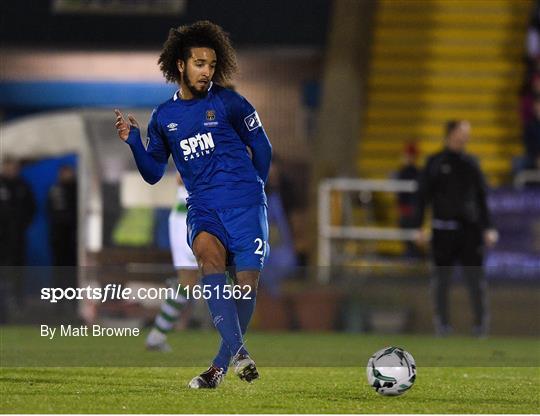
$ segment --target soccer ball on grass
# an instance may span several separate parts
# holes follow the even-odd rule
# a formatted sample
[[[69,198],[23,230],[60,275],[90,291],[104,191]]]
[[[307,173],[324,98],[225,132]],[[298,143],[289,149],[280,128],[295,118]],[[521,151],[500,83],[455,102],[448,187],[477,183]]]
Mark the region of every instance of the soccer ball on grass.
[[[395,396],[403,394],[413,386],[416,378],[416,366],[415,361],[411,354],[399,347],[387,347],[374,353],[369,360],[366,368],[368,383],[380,394],[386,396]]]

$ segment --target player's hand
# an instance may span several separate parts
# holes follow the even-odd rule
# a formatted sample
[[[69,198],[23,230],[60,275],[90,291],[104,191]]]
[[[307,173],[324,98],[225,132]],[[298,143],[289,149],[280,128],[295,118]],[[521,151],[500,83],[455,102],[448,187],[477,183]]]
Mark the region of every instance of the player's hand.
[[[115,109],[116,119],[115,127],[119,136],[121,140],[126,141],[128,138],[131,127],[139,129],[139,125],[136,119],[129,113],[128,116],[129,124],[125,119],[122,113],[117,109]]]
[[[415,242],[417,246],[421,247],[425,247],[427,244],[429,240],[427,232],[423,229],[417,229],[415,233]]]
[[[491,247],[495,246],[499,239],[499,234],[497,230],[493,229],[488,229],[484,231],[484,243],[487,248],[491,248]]]

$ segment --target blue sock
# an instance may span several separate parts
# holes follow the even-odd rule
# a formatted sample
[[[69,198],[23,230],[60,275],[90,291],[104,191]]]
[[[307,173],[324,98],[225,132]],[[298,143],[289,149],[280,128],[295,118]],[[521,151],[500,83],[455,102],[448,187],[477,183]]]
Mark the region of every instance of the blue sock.
[[[229,354],[233,355],[238,352],[247,353],[243,345],[242,333],[240,328],[236,304],[234,298],[224,299],[223,292],[223,288],[226,284],[226,279],[225,274],[214,274],[205,276],[201,279],[203,286],[207,285],[211,292],[211,296],[206,300],[215,326],[219,332],[223,341],[229,349]]]
[[[250,299],[243,299],[243,298],[236,300],[237,309],[240,327],[243,335],[246,333],[248,325],[251,320],[255,308],[256,300],[256,293],[250,293]],[[227,344],[222,339],[218,353],[213,361],[213,364],[218,367],[222,368],[227,371],[231,357]]]

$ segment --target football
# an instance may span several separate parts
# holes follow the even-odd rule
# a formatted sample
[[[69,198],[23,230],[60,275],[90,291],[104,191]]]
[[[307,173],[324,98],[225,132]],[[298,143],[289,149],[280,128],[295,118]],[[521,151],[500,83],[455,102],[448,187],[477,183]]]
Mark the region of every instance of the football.
[[[416,378],[416,365],[413,356],[402,348],[398,347],[387,347],[378,351],[372,355],[368,362],[366,370],[369,385],[375,389],[380,394],[386,396],[397,396],[403,394],[413,386]]]

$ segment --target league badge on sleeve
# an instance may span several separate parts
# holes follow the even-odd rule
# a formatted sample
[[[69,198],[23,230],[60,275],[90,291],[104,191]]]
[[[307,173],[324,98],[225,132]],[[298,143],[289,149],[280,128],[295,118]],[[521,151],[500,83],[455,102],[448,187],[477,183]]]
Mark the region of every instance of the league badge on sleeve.
[[[251,131],[257,128],[262,126],[262,124],[258,115],[256,111],[254,111],[254,112],[246,117],[245,117],[244,121],[249,131]]]

